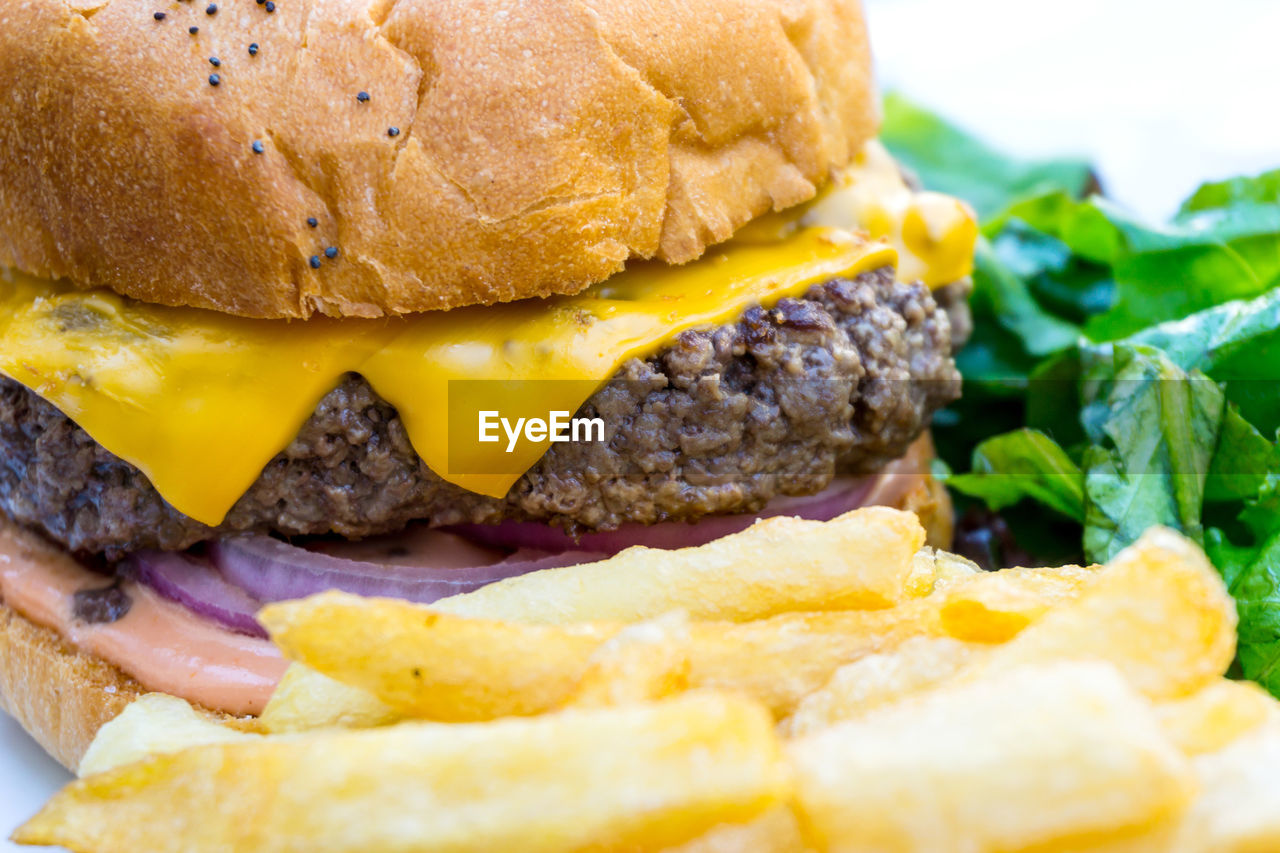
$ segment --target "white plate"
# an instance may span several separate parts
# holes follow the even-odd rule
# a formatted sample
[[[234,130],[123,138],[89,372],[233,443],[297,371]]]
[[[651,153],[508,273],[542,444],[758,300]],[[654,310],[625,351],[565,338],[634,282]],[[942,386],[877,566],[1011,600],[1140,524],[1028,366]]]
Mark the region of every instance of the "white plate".
[[[37,811],[46,800],[72,777],[40,748],[12,718],[0,712],[0,853],[14,853],[19,850],[46,849],[50,848],[22,848],[9,842],[7,838],[14,828]]]
[[[1200,180],[1280,167],[1280,113],[1270,108],[1269,84],[1280,78],[1280,56],[1272,42],[1280,27],[1280,5],[1271,0],[1226,0],[1212,5],[1192,0],[1087,0],[1050,6],[1018,0],[867,0],[880,80],[954,117],[1008,150],[1027,154],[1080,153],[1095,160],[1113,197],[1151,216],[1166,216]],[[41,752],[12,721],[0,716],[0,839],[35,811],[69,776]],[[21,849],[0,840],[0,853]]]

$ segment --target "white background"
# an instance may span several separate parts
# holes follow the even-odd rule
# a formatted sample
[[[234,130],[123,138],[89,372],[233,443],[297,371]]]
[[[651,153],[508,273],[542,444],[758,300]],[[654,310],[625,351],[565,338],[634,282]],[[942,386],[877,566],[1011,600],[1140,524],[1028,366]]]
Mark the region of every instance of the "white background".
[[[1280,110],[1275,108],[1280,81],[1280,3],[1275,0],[1075,0],[1069,3],[1039,3],[1022,0],[867,0],[881,84],[900,90],[1011,151],[1024,154],[1081,154],[1096,161],[1109,194],[1147,216],[1164,218],[1201,180],[1280,166]],[[0,715],[0,835],[4,835],[33,812],[67,778],[10,720]],[[0,840],[0,853],[19,849]]]
[[[867,0],[873,46],[882,87],[898,89],[1008,150],[1027,155],[1081,154],[1098,164],[1108,194],[1151,218],[1165,219],[1201,181],[1280,167],[1280,110],[1273,107],[1280,84],[1280,3],[1270,0],[1077,0],[1065,3],[1026,2],[1022,0]]]

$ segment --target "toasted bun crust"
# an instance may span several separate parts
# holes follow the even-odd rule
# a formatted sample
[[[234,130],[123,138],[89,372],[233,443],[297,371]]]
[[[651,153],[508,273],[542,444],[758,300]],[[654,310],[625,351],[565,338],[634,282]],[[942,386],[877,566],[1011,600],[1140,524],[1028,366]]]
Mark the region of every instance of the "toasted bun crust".
[[[183,3],[133,0],[25,0],[0,11],[0,263],[161,304],[197,306],[250,317],[377,316],[574,292],[611,275],[633,256],[689,261],[758,214],[803,202],[875,132],[877,116],[860,0],[286,0],[269,13],[251,0]]]
[[[98,730],[135,699],[147,692],[141,684],[101,658],[78,650],[51,629],[32,622],[0,602],[0,709],[14,717],[52,757],[73,773]],[[211,718],[247,730],[257,723],[251,718],[239,718],[197,707]]]
[[[0,603],[0,707],[14,717],[51,756],[73,772],[99,728],[145,691],[136,681],[100,658],[78,651],[52,630],[31,622]]]

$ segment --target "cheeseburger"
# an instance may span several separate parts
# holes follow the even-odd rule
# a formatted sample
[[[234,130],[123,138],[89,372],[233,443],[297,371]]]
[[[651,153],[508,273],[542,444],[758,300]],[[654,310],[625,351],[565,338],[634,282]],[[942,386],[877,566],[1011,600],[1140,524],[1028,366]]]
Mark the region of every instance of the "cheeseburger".
[[[976,224],[964,204],[917,188],[875,140],[878,116],[862,12],[857,0],[372,0],[73,0],[23,0],[0,10],[0,690],[0,702],[57,758],[73,768],[96,730],[142,691],[170,692],[216,714],[256,715],[285,668],[253,616],[261,604],[333,588],[427,602],[515,574],[597,559],[634,544],[668,548],[706,542],[772,513],[828,518],[867,502],[915,509],[938,544],[949,539],[950,507],[930,472],[929,419],[960,392],[953,354],[968,329],[965,302]]]

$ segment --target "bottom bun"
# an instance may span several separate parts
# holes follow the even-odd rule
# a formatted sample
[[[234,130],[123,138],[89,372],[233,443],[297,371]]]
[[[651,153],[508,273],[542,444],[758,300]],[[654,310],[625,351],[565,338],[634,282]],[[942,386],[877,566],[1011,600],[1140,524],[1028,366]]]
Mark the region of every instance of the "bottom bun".
[[[141,684],[101,658],[79,651],[54,630],[35,624],[0,602],[0,707],[14,717],[51,756],[73,772],[99,728],[145,691]]]
[[[0,708],[15,718],[48,753],[73,773],[98,730],[146,691],[140,683],[100,657],[78,650],[54,631],[30,621],[0,601]],[[898,508],[917,513],[925,529],[929,546],[949,548],[953,529],[952,503],[943,484],[928,474],[903,496]],[[211,715],[223,720],[237,719],[221,713],[205,710]]]
[[[11,715],[56,760],[73,773],[100,728],[146,691],[143,685],[101,657],[78,650],[53,630],[32,622],[0,601],[0,709]],[[247,729],[256,724],[251,718],[239,718],[197,706],[197,710],[218,721]]]

